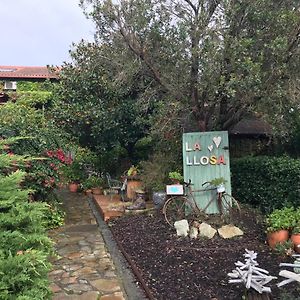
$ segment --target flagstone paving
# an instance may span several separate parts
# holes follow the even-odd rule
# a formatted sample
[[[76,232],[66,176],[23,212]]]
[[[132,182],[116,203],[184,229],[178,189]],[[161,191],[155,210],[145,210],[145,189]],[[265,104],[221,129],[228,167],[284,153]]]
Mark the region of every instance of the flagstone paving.
[[[86,198],[79,194],[62,190],[60,193],[64,200],[64,206],[66,213],[65,225],[55,230],[49,232],[50,237],[54,240],[57,256],[52,258],[53,270],[48,274],[51,282],[51,288],[53,292],[53,300],[65,300],[69,299],[76,300],[125,300],[126,298],[123,286],[121,280],[118,276],[112,259],[108,251],[104,241]]]

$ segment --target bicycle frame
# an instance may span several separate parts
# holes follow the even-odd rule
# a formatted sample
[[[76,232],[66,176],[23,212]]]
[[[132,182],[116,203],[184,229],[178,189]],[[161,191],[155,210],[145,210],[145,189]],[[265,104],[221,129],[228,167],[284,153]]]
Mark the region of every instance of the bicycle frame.
[[[227,194],[231,199],[233,197],[225,192],[227,191],[225,191],[219,192],[217,187],[213,186],[208,186],[202,189],[194,190],[191,189],[191,183],[187,183],[189,184],[185,184],[185,191],[187,190],[184,195],[193,202],[197,211],[206,213],[206,211],[211,204],[212,204],[215,199],[217,202],[218,209],[220,214],[222,214],[224,209],[223,200]],[[212,197],[209,201],[204,208],[200,208],[197,203],[194,196],[195,193],[201,193],[208,192],[210,191],[216,191],[215,196]],[[210,182],[205,182],[201,185],[204,186]],[[228,203],[226,203],[226,208],[228,205]]]
[[[163,213],[168,224],[172,227],[174,224],[174,222],[187,217],[188,216],[196,217],[194,219],[201,219],[201,216],[207,217],[206,210],[215,199],[217,202],[219,213],[222,217],[226,215],[222,213],[226,211],[230,216],[230,211],[232,207],[232,201],[236,204],[240,212],[240,209],[238,203],[233,197],[225,192],[219,192],[217,188],[210,186],[202,189],[196,190],[191,190],[191,183],[189,183],[184,185],[184,195],[174,195],[166,201],[163,207]],[[200,208],[197,203],[193,194],[198,193],[207,192],[209,191],[216,191],[216,193],[209,201],[204,208]],[[229,201],[226,200],[229,198]]]
[[[198,212],[205,212],[205,210],[199,207],[196,200],[195,199],[194,194],[197,193],[201,193],[208,192],[212,190],[214,190],[214,188],[210,188],[208,187],[201,189],[196,190],[192,190],[191,186],[193,185],[190,182],[189,184],[185,184],[185,192],[184,194],[187,198],[191,200]]]

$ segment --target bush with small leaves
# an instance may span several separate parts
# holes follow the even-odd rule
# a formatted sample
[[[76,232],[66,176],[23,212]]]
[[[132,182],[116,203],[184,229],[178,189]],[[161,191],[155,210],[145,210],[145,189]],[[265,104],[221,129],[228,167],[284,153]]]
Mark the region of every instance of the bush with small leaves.
[[[247,157],[236,159],[231,161],[232,187],[236,198],[243,202],[259,208],[263,213],[269,213],[278,208],[282,208],[286,206],[291,206],[298,207],[300,204],[299,190],[300,174],[300,160],[284,156],[285,157],[273,157],[262,156],[258,157]]]

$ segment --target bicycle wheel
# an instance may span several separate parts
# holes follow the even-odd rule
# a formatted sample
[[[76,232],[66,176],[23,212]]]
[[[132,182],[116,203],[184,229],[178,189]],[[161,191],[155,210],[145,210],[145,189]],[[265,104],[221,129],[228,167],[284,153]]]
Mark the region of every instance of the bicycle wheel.
[[[172,227],[174,227],[175,222],[180,220],[185,219],[194,212],[194,208],[192,204],[189,199],[183,196],[173,196],[166,201],[163,208],[163,212],[166,222]]]
[[[222,214],[228,217],[229,217],[229,221],[232,222],[235,217],[236,216],[240,215],[241,211],[240,205],[239,204],[237,200],[232,196],[226,193],[222,194]]]

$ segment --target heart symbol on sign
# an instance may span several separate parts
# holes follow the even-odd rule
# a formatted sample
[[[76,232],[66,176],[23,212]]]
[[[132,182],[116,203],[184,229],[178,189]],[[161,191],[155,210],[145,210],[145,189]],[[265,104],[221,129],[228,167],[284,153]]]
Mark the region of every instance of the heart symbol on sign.
[[[213,141],[215,144],[218,149],[221,142],[221,140],[222,140],[220,136],[216,137],[213,137]]]
[[[209,145],[208,148],[209,151],[211,152],[213,149],[213,145]]]

